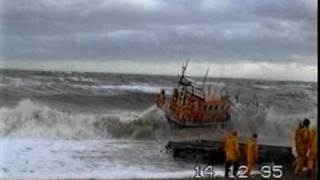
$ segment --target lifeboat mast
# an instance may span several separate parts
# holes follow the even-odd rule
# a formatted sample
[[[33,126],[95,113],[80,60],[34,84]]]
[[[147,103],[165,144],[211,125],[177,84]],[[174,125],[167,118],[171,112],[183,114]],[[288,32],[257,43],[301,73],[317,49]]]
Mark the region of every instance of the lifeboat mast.
[[[205,101],[205,93],[204,88],[206,79],[208,74],[209,68],[208,68],[204,78],[203,77],[203,82],[201,87],[194,82],[185,75],[186,70],[189,64],[189,58],[184,65],[182,67],[182,71],[180,77],[179,75],[178,87],[181,88],[183,89],[181,90],[187,90],[189,93],[191,90],[192,95],[193,95],[201,100]]]

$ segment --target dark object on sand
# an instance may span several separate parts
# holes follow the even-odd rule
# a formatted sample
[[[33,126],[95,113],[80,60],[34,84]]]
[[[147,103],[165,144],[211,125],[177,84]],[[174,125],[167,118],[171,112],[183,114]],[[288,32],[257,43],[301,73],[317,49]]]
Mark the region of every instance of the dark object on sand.
[[[197,162],[212,164],[223,164],[225,160],[224,150],[223,148],[224,143],[223,142],[208,140],[193,140],[189,141],[185,141],[177,142],[169,141],[166,147],[167,152],[171,152],[174,158],[182,158],[186,160]],[[266,145],[260,144],[258,152],[258,164],[270,164],[281,165],[285,167],[290,167],[294,161],[294,157],[291,152],[291,147],[271,145]],[[239,143],[240,147],[241,155],[245,155],[244,150],[244,143]],[[242,156],[241,159],[242,160],[246,158]]]

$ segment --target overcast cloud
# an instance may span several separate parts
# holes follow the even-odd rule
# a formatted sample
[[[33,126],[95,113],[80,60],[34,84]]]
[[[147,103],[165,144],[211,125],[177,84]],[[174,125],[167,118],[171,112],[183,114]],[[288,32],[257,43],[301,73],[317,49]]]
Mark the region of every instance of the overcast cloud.
[[[182,62],[190,58],[193,65],[190,74],[195,75],[202,75],[209,64],[213,70],[210,75],[219,76],[224,68],[223,76],[230,77],[261,78],[317,81],[317,0],[311,0],[166,0],[46,0],[0,0],[0,41],[1,45],[0,58],[1,66],[9,68],[29,68],[51,70],[72,70],[140,73],[167,74],[176,74]]]

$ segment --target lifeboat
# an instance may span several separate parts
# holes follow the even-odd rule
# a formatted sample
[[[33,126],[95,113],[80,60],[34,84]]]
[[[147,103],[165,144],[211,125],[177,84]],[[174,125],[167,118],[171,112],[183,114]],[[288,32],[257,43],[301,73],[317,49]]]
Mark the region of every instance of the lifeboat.
[[[164,111],[166,116],[169,121],[175,124],[183,127],[202,126],[216,125],[217,124],[226,122],[230,120],[230,115],[229,111],[231,106],[231,102],[225,90],[226,89],[221,89],[219,94],[211,89],[210,86],[206,86],[206,81],[208,73],[208,69],[204,77],[202,84],[196,83],[186,76],[185,74],[189,61],[187,61],[182,67],[182,72],[178,80],[177,86],[173,89],[173,93],[170,97],[166,95],[165,90],[161,90],[157,97],[156,103],[158,107]]]

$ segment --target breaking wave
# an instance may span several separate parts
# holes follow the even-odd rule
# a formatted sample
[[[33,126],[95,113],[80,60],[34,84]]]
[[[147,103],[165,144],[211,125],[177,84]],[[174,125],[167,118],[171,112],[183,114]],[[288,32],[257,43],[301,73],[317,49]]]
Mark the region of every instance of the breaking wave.
[[[52,138],[73,139],[77,140],[84,139],[111,138],[156,139],[180,139],[221,138],[224,130],[230,127],[238,130],[240,136],[248,137],[253,132],[257,132],[261,138],[265,140],[287,142],[291,135],[292,131],[296,126],[298,121],[307,117],[313,121],[312,124],[316,123],[315,121],[317,112],[310,112],[292,115],[280,115],[271,107],[267,107],[262,104],[256,106],[249,104],[234,103],[231,109],[231,123],[224,128],[215,127],[201,128],[192,128],[180,129],[169,124],[163,112],[154,106],[152,106],[142,112],[128,111],[112,111],[101,114],[67,112],[53,108],[45,104],[27,99],[20,101],[15,107],[9,107],[5,106],[0,109],[0,137],[37,138]]]
[[[155,107],[151,107],[140,114],[137,112],[125,112],[115,111],[105,114],[89,114],[64,112],[60,110],[52,108],[44,104],[27,99],[21,101],[14,107],[2,107],[0,110],[0,137],[17,137],[21,138],[25,137],[44,138],[84,139],[101,138],[125,137],[132,138],[154,138],[163,137],[163,129],[166,129],[165,117]]]

